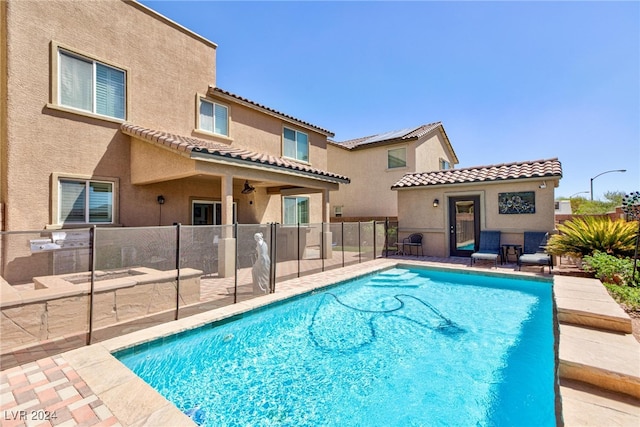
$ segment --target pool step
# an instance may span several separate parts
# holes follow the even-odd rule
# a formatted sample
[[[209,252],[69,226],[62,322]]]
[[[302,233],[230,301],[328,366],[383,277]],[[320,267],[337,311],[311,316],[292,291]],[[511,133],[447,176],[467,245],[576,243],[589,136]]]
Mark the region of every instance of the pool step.
[[[554,293],[557,306],[558,320],[563,323],[578,325],[628,334],[632,333],[632,326],[631,319],[611,297],[600,281],[596,279],[565,276],[554,276]]]
[[[407,273],[409,272],[399,275],[380,275],[371,277],[370,281],[375,282],[397,282],[406,281],[414,279],[420,276],[416,273]]]
[[[640,343],[630,334],[593,329],[578,325],[560,324],[559,365],[559,373],[560,377],[584,382],[608,390],[621,393],[640,399]]]

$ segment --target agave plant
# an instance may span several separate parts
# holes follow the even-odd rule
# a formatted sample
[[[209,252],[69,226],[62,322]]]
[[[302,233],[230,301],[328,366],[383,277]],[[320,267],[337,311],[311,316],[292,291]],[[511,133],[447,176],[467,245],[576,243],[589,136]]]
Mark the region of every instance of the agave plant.
[[[592,254],[597,251],[616,256],[633,256],[635,248],[638,225],[635,221],[629,222],[622,220],[613,221],[607,217],[587,216],[573,219],[557,226],[559,233],[550,237],[546,250],[550,253],[556,255],[567,255],[575,257],[581,257]]]

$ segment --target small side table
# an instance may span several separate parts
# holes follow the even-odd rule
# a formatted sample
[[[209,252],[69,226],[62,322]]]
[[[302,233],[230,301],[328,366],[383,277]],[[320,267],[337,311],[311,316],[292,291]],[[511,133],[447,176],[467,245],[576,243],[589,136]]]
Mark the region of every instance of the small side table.
[[[516,256],[516,261],[515,259],[516,263],[520,255],[522,255],[522,245],[516,244],[503,244],[501,245],[502,249],[502,259],[503,263],[505,262],[509,262],[509,254],[512,253]],[[513,252],[510,252],[512,248]]]
[[[394,245],[389,245],[384,249],[385,251],[385,256],[394,255],[400,255],[401,250],[400,252],[399,245],[397,244],[392,244]]]

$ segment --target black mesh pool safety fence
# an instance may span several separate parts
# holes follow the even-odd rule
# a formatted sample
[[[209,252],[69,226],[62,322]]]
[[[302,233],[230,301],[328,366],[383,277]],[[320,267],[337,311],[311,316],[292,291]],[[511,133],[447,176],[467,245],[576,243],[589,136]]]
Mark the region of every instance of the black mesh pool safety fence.
[[[389,255],[397,243],[397,224],[385,221],[283,225],[278,223],[191,226],[178,224],[158,227],[96,227],[66,230],[50,230],[0,233],[0,283],[2,287],[2,355],[46,343],[63,341],[88,344],[151,326],[243,301],[276,291],[279,283],[291,279],[359,263]]]

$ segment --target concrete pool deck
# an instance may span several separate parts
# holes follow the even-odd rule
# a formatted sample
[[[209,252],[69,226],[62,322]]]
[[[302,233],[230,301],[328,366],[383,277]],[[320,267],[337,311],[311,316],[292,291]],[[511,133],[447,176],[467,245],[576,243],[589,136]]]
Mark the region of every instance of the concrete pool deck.
[[[560,388],[564,426],[640,425],[640,345],[631,334],[631,320],[610,297],[598,280],[541,274],[539,268],[524,272],[480,266],[470,267],[444,260],[410,258],[380,259],[278,283],[277,293],[249,300],[62,353],[2,371],[0,383],[0,414],[3,426],[71,425],[122,426],[195,425],[190,419],[115,359],[112,352],[171,335],[325,286],[398,264],[447,268],[485,273],[506,272],[524,276],[553,278],[560,330],[559,360]],[[56,419],[42,420],[54,414]]]

